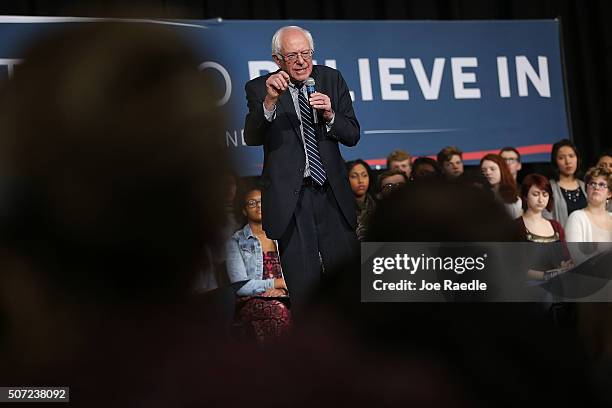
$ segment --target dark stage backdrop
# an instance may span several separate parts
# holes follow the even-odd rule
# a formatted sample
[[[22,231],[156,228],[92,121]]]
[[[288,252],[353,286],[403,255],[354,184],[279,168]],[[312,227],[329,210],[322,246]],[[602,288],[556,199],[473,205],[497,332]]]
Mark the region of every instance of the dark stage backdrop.
[[[0,3],[0,14],[10,15],[61,16],[98,16],[102,13],[94,7],[102,7],[106,12],[112,5],[125,8],[126,5],[151,8],[145,17],[202,19],[220,17],[226,19],[371,19],[416,20],[433,19],[458,20],[481,19],[526,19],[559,18],[562,24],[563,48],[566,66],[571,126],[574,139],[584,158],[587,165],[592,164],[600,152],[612,146],[612,138],[608,135],[610,126],[608,120],[612,120],[612,26],[612,2],[604,0],[575,1],[567,0],[382,0],[319,0],[308,2],[277,0],[190,0],[122,1],[44,0],[10,1]]]

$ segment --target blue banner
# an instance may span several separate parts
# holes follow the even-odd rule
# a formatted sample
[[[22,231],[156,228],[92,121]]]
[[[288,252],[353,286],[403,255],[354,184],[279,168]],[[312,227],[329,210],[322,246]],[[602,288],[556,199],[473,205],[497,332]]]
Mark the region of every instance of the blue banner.
[[[315,38],[315,62],[340,69],[351,90],[356,114],[361,124],[362,138],[356,147],[342,149],[345,159],[364,158],[374,165],[384,165],[386,154],[397,148],[407,150],[414,156],[433,156],[444,146],[455,145],[465,152],[466,163],[474,162],[487,153],[507,145],[519,148],[526,162],[548,161],[551,144],[569,135],[559,37],[559,21],[510,21],[244,21],[199,20],[194,21],[147,21],[156,24],[166,24],[184,34],[202,60],[200,68],[210,70],[218,80],[219,90],[212,96],[231,112],[227,129],[223,137],[234,157],[242,175],[257,175],[261,172],[263,156],[262,147],[247,147],[243,140],[244,117],[247,111],[244,84],[250,79],[277,69],[271,58],[270,44],[273,33],[283,25],[294,24],[309,29]],[[8,77],[17,69],[24,49],[30,41],[63,24],[86,24],[96,19],[66,18],[4,17],[0,20],[0,76]],[[137,20],[122,20],[129,25]]]

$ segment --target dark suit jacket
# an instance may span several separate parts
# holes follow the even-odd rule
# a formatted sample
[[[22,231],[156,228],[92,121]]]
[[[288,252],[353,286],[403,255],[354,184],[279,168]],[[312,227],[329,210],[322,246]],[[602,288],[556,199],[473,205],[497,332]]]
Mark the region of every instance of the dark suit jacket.
[[[300,128],[300,122],[289,90],[285,91],[277,102],[275,119],[270,123],[264,118],[263,103],[266,93],[265,82],[271,73],[248,81],[245,87],[249,111],[246,117],[244,131],[244,140],[249,145],[264,145],[264,164],[262,176],[262,199],[263,227],[268,237],[278,240],[286,229],[295,209],[301,188],[305,163],[305,156]],[[356,208],[355,200],[350,188],[343,158],[341,157],[338,142],[350,147],[356,145],[360,138],[360,127],[354,113],[348,88],[339,71],[325,66],[315,65],[311,75],[316,80],[316,90],[330,97],[335,119],[331,131],[327,133],[324,121],[320,118],[319,125],[315,125],[321,158],[325,168],[330,186],[348,224],[355,228]]]

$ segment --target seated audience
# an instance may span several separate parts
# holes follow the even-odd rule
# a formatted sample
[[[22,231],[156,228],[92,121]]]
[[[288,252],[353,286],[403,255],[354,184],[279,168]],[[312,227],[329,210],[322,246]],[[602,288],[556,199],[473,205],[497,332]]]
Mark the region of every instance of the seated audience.
[[[259,343],[275,337],[287,334],[291,323],[291,317],[286,300],[288,292],[282,271],[277,243],[267,237],[262,225],[261,192],[260,188],[249,188],[242,197],[241,213],[246,219],[246,225],[241,229],[235,232],[228,241],[226,247],[227,271],[230,281],[235,286],[237,298],[235,316],[236,325],[239,337],[256,339]]]
[[[362,240],[365,235],[370,217],[376,206],[375,199],[371,196],[370,191],[371,170],[369,165],[361,159],[359,159],[347,163],[348,176],[351,189],[355,197],[357,206],[357,224],[356,231],[358,239]]]
[[[495,154],[487,154],[480,160],[480,166],[482,173],[487,179],[497,200],[503,203],[508,213],[513,219],[519,217],[522,213],[522,208],[521,199],[518,194],[515,181],[512,177],[504,159],[500,156]]]
[[[520,153],[517,149],[513,147],[508,146],[503,148],[499,151],[499,155],[505,160],[511,174],[516,182],[518,183],[517,180],[518,173],[522,168],[521,157]]]
[[[563,139],[554,144],[551,153],[551,164],[555,170],[556,176],[550,182],[553,194],[554,205],[552,213],[544,213],[547,218],[553,218],[561,224],[565,226],[569,215],[576,210],[584,208],[587,204],[584,182],[576,176],[580,167],[580,157],[574,144],[569,139]]]
[[[402,150],[397,149],[390,153],[387,158],[386,166],[387,170],[398,169],[404,173],[408,179],[410,179],[412,168],[412,159],[411,155],[407,152]]]

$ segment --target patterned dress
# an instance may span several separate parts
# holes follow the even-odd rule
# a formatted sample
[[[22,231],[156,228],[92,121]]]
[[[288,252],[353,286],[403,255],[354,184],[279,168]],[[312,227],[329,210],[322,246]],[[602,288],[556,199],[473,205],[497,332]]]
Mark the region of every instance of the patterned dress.
[[[255,340],[260,343],[284,336],[289,332],[292,324],[292,319],[289,307],[288,297],[245,296],[237,299],[235,318],[235,323],[238,328],[238,337],[243,340]],[[263,268],[262,279],[283,278],[280,260],[277,251],[263,251]]]

